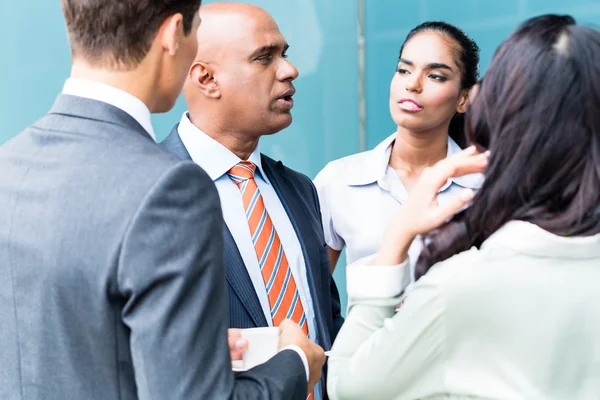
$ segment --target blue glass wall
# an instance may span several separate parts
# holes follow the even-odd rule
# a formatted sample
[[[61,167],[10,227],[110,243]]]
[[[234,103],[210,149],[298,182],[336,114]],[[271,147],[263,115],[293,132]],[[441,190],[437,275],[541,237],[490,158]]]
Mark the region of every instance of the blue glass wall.
[[[262,151],[313,178],[328,161],[360,151],[359,120],[358,0],[254,0],[249,2],[263,7],[274,16],[290,45],[289,58],[299,68],[300,76],[296,82],[297,93],[292,126],[276,135],[264,138],[261,144]],[[523,20],[533,15],[552,12],[573,14],[581,23],[593,24],[600,20],[600,0],[505,0],[500,2],[480,0],[420,0],[416,1],[388,0],[362,0],[364,4],[366,119],[366,148],[370,149],[395,129],[388,112],[389,83],[394,71],[399,48],[405,36],[412,27],[427,20],[443,20],[460,26],[479,43],[482,51],[481,71],[485,70],[497,45]],[[3,0],[0,4],[0,37],[4,38],[0,67],[0,145],[48,110],[69,73],[70,56],[65,29],[58,1],[40,2],[34,6],[26,2]],[[163,139],[186,108],[181,99],[172,112],[152,117],[158,140]],[[344,259],[334,274],[345,299]]]
[[[600,0],[506,0],[500,1],[478,0],[425,0],[411,1],[389,0],[365,0],[366,74],[367,138],[367,147],[372,148],[395,130],[395,126],[389,115],[389,85],[395,69],[400,47],[409,31],[420,23],[433,20],[443,20],[461,28],[478,43],[481,50],[481,63],[480,68],[482,77],[496,48],[522,21],[533,16],[546,13],[569,14],[576,18],[579,24],[600,24]]]

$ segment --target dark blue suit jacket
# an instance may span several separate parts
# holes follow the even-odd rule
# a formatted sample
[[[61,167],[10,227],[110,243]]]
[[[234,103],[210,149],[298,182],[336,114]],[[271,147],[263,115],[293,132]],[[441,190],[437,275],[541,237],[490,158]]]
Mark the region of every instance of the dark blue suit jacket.
[[[261,153],[262,167],[281,201],[295,230],[302,249],[306,266],[308,283],[313,301],[318,333],[318,344],[326,350],[329,350],[344,321],[341,312],[339,293],[330,272],[330,265],[321,222],[320,207],[316,190],[311,180],[304,175],[290,169]],[[268,326],[261,306],[242,258],[229,229],[225,225],[224,234],[224,254],[229,292],[229,327],[234,328],[247,328]],[[180,138],[176,125],[160,146],[184,159],[192,159]]]

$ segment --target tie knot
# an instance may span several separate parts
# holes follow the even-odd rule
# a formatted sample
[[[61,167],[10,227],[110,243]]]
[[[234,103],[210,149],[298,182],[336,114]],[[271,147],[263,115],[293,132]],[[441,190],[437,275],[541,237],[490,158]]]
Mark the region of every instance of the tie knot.
[[[249,179],[253,179],[256,170],[256,166],[252,162],[246,161],[241,161],[230,169],[228,172],[228,174],[232,180],[239,182],[244,181]]]

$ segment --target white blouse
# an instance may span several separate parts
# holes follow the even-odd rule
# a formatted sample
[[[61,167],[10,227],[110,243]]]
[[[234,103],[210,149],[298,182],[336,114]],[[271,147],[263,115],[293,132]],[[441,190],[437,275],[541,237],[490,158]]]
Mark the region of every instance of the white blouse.
[[[588,237],[559,237],[527,222],[512,221],[490,236],[479,249],[473,248],[436,265],[413,285],[397,313],[396,308],[409,281],[407,263],[396,266],[373,266],[365,259],[347,267],[349,313],[329,356],[328,392],[331,400],[469,399],[544,400],[600,399],[600,234]]]
[[[314,181],[319,195],[326,243],[332,249],[341,250],[346,246],[346,261],[350,264],[361,258],[374,253],[378,250],[385,230],[390,220],[408,197],[408,193],[394,169],[389,166],[391,150],[396,136],[395,132],[372,150],[349,156],[329,163],[317,176]],[[451,179],[441,189],[438,195],[438,201],[441,205],[463,188],[479,189],[483,181],[483,174],[472,174]],[[415,240],[409,250],[409,255],[412,260],[416,260],[422,248],[422,240]],[[447,156],[451,156],[462,149],[449,137]],[[415,267],[413,262],[410,269]]]

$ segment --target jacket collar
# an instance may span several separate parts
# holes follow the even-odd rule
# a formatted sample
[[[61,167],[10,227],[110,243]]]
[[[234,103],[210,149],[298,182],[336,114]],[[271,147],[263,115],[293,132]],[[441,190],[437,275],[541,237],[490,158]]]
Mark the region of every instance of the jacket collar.
[[[540,257],[555,257],[571,259],[583,259],[596,258],[600,257],[600,234],[584,237],[566,237],[558,236],[547,231],[534,224],[528,222],[515,220],[507,223],[488,238],[482,245],[482,249],[497,247],[509,248],[519,252]]]
[[[54,115],[73,116],[88,120],[95,121],[117,125],[136,132],[153,141],[152,138],[146,130],[136,119],[126,112],[119,108],[108,103],[92,99],[66,94],[59,94],[47,115]]]
[[[113,106],[127,113],[141,125],[154,141],[156,140],[151,120],[151,114],[147,106],[141,100],[129,93],[115,87],[102,83],[80,78],[68,78],[65,83],[63,89],[63,94],[81,97],[105,103]]]

